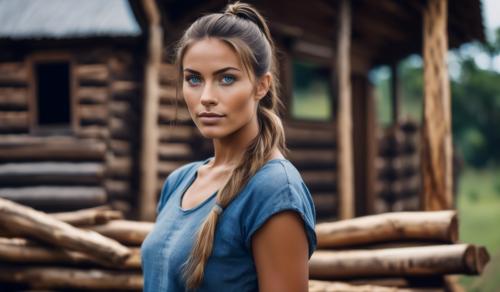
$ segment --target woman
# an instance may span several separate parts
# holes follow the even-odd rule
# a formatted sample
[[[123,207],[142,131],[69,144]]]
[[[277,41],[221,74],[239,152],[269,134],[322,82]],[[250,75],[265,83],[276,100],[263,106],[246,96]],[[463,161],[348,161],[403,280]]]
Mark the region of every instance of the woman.
[[[276,113],[278,102],[276,68],[273,43],[266,22],[252,6],[238,2],[227,6],[225,13],[212,14],[201,17],[188,28],[180,42],[177,55],[177,62],[180,76],[178,90],[182,92],[192,119],[203,136],[212,139],[215,152],[214,157],[184,165],[169,175],[163,186],[157,210],[158,214],[154,229],[145,240],[141,248],[144,279],[144,291],[184,291],[192,289],[198,291],[308,291],[308,261],[316,246],[314,206],[309,192],[296,168],[283,155],[286,149],[282,123]]]

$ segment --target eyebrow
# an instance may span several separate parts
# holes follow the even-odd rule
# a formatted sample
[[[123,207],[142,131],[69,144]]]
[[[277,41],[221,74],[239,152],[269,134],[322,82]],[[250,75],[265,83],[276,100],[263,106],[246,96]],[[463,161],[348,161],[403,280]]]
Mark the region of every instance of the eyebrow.
[[[234,70],[241,71],[240,69],[233,67],[225,67],[223,68],[218,70],[213,73],[214,76],[229,70]],[[198,74],[201,75],[200,72],[197,71],[192,69],[187,68],[183,70],[194,74]]]

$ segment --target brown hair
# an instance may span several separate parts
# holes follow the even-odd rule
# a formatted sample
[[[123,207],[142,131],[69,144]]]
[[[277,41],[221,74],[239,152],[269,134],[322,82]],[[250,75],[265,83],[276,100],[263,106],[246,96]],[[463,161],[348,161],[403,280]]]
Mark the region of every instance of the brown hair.
[[[278,87],[277,64],[275,54],[275,47],[265,20],[257,10],[250,5],[238,2],[228,5],[223,13],[213,13],[199,18],[186,30],[178,45],[176,60],[179,76],[182,76],[183,67],[182,61],[185,54],[192,44],[207,37],[217,38],[230,46],[240,58],[245,69],[249,76],[256,79],[268,72],[272,74],[271,87],[267,93],[259,102],[257,113],[259,128],[259,134],[255,137],[247,148],[242,158],[223,187],[219,190],[216,196],[216,201],[224,210],[254,174],[271,158],[272,151],[276,148],[287,154],[283,125],[278,115],[278,107],[281,103],[277,95]],[[198,288],[203,279],[205,265],[212,252],[215,231],[220,214],[213,208],[200,228],[189,257],[184,266],[183,275],[188,289]],[[177,89],[178,96],[182,83],[182,78],[179,78]]]

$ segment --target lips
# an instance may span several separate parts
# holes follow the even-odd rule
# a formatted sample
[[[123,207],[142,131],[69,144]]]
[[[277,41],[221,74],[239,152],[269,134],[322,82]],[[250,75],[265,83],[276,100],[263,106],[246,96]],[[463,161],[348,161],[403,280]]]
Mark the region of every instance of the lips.
[[[217,117],[223,117],[224,115],[212,112],[202,112],[197,115],[200,117],[208,117],[212,118]]]
[[[198,114],[198,117],[201,122],[206,125],[214,125],[224,118],[224,115],[218,113],[210,112],[202,112]]]

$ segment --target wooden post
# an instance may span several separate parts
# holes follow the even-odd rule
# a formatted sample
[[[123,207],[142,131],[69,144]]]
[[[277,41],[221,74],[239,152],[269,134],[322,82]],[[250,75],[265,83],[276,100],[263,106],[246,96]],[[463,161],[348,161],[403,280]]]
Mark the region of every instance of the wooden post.
[[[338,96],[338,118],[337,122],[338,148],[338,173],[339,181],[338,192],[340,197],[339,212],[340,219],[346,219],[354,217],[353,162],[352,123],[351,90],[350,49],[351,27],[351,14],[350,1],[346,0],[341,0],[339,12],[339,26],[337,40],[337,66],[339,95]]]
[[[400,98],[399,83],[398,66],[397,62],[392,64],[391,65],[391,89],[392,111],[392,124],[395,125],[398,123],[400,115]]]
[[[142,126],[142,140],[140,160],[140,178],[139,201],[139,218],[142,220],[154,220],[156,216],[155,212],[156,198],[157,170],[157,158],[159,138],[159,130],[157,121],[158,117],[159,97],[159,71],[161,63],[162,51],[162,30],[158,8],[154,0],[143,0],[142,3],[148,24],[148,42],[147,57],[144,74],[144,86]]]
[[[421,158],[423,186],[421,205],[423,210],[436,210],[451,209],[453,205],[452,186],[452,148],[450,87],[446,61],[448,48],[447,29],[447,0],[428,0],[423,13],[423,45],[424,67],[424,112],[422,132],[422,149]]]

